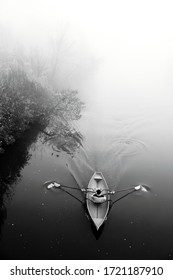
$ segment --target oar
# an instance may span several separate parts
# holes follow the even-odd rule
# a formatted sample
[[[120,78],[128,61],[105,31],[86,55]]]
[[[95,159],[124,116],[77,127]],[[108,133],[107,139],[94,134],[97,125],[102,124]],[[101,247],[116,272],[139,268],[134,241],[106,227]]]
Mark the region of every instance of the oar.
[[[59,188],[63,187],[64,188],[73,189],[78,190],[84,192],[94,192],[94,190],[92,189],[82,189],[74,187],[72,187],[58,183],[55,181],[47,181],[43,184],[48,188],[46,189],[50,189],[54,187]],[[117,193],[126,191],[130,190],[134,190],[136,191],[144,189],[142,185],[137,185],[137,186],[124,189],[113,191],[106,190],[108,189],[105,190],[109,192],[108,193],[113,195]]]
[[[57,188],[65,188],[79,190],[81,191],[81,189],[79,188],[67,186],[60,183],[58,183],[55,181],[46,181],[43,185],[47,187],[47,189],[50,189],[54,187]]]
[[[142,190],[143,186],[142,185],[138,185],[138,186],[128,188],[114,191],[115,190],[111,191],[107,190],[109,189],[105,189],[101,190],[104,191],[108,194],[113,195],[117,193],[118,193],[131,190],[135,191]],[[87,192],[88,190],[87,188],[86,190],[84,189],[81,190]],[[92,192],[96,192],[93,190],[89,191]]]
[[[142,185],[137,185],[137,186],[126,189],[121,190],[118,192],[123,191],[131,190],[131,191],[124,195],[119,198],[112,203],[112,207],[113,205],[113,204],[124,198],[129,195],[136,191],[142,190],[145,189]]]
[[[138,185],[138,186],[128,188],[119,190],[111,191],[110,190],[110,194],[114,195],[115,194],[121,192],[132,190],[137,191],[142,189],[142,185]]]
[[[65,188],[79,190],[81,189],[73,187],[66,186],[56,182],[57,181],[46,181],[43,185],[47,187],[47,189],[50,189],[54,187],[57,188],[59,188],[63,191],[68,194],[72,197],[76,199],[78,201],[83,204],[83,201],[82,201],[78,198],[63,188]]]
[[[72,187],[58,183],[55,181],[47,181],[43,184],[48,188],[46,189],[50,189],[54,187],[57,188],[62,188],[60,187],[71,189],[78,190],[84,192],[94,192],[94,190],[92,189],[88,190],[90,189],[82,189],[74,187]],[[128,188],[114,191],[108,191],[108,193],[113,195],[117,193],[126,191],[131,190],[136,190],[134,191],[140,190],[142,189],[142,185],[138,185],[138,186]],[[106,190],[107,192],[107,189]]]

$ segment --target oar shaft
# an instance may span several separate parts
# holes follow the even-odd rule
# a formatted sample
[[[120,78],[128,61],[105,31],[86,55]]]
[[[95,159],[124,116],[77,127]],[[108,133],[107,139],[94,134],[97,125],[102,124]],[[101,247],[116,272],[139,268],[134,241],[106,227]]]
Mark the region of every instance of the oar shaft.
[[[130,187],[132,188],[120,189],[122,190],[116,190],[115,193],[122,192],[130,190],[134,190],[134,187]]]
[[[113,191],[115,193],[112,193],[113,194],[115,194],[121,192],[132,190],[134,190],[134,187],[130,187],[132,188],[128,188],[119,190]],[[60,187],[71,189],[80,190],[80,191],[84,191],[85,190],[79,188],[67,186],[65,185],[61,185],[60,183]],[[85,191],[87,192],[96,192],[94,190],[90,189],[86,189]],[[112,191],[110,191],[106,189],[105,189],[101,191],[105,191],[110,194],[111,194],[111,193]]]
[[[70,189],[81,190],[80,188],[72,187],[60,184],[60,187],[66,188]]]

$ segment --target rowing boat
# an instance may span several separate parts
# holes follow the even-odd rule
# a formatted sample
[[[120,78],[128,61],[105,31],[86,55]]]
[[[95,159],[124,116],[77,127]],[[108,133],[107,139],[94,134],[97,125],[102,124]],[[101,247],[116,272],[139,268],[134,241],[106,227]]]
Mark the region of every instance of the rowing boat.
[[[86,204],[88,211],[89,214],[97,230],[98,230],[107,218],[108,212],[109,212],[110,202],[111,195],[113,195],[119,192],[130,191],[121,197],[112,202],[111,203],[111,208],[114,204],[114,203],[125,197],[130,194],[131,194],[135,191],[148,191],[149,188],[142,185],[137,185],[137,186],[119,190],[115,191],[110,191],[103,175],[101,172],[95,172],[91,178],[89,182],[87,189],[83,189],[76,187],[67,186],[59,183],[55,181],[46,181],[43,185],[47,187],[47,189],[55,188],[59,188],[64,191],[71,196],[81,203],[83,204],[83,201],[82,201],[74,195],[64,189],[68,188],[67,189],[79,190],[85,193],[86,195]]]
[[[109,209],[110,203],[110,194],[108,193],[109,189],[106,181],[102,173],[100,172],[95,172],[91,178],[89,182],[86,194],[86,202],[88,211],[91,218],[98,231],[99,229],[104,222],[106,220]],[[106,196],[106,201],[103,203],[97,203],[93,202],[92,197],[93,193],[97,188],[101,188],[99,189],[102,190],[102,194]]]

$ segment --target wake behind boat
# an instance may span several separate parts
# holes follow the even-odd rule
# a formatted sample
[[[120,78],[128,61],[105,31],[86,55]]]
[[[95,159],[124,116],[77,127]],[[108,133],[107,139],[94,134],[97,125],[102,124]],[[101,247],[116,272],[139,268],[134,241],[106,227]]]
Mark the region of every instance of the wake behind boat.
[[[86,194],[86,203],[89,214],[97,230],[99,230],[99,229],[106,219],[109,211],[110,202],[110,198],[109,189],[105,179],[102,173],[100,172],[95,172],[91,178],[89,182]],[[97,190],[101,190],[99,195],[94,197],[95,193],[96,195]]]

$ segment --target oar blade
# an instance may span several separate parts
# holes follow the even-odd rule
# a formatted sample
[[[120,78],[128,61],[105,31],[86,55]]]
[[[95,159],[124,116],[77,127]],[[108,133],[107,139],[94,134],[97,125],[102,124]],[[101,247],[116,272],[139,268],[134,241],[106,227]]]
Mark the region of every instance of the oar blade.
[[[58,183],[56,182],[55,182],[54,183],[54,187],[58,188],[62,186]]]
[[[141,190],[142,186],[140,185],[135,186],[134,188],[136,191]]]
[[[47,185],[47,189],[50,189],[54,187],[54,185],[55,184],[51,183]]]
[[[62,187],[61,186],[60,184],[55,181],[47,181],[42,185],[44,186],[48,189],[55,188],[53,187],[58,188]]]
[[[137,191],[139,190],[143,192],[148,192],[149,191],[149,187],[148,187],[144,185],[138,185],[133,188]]]

